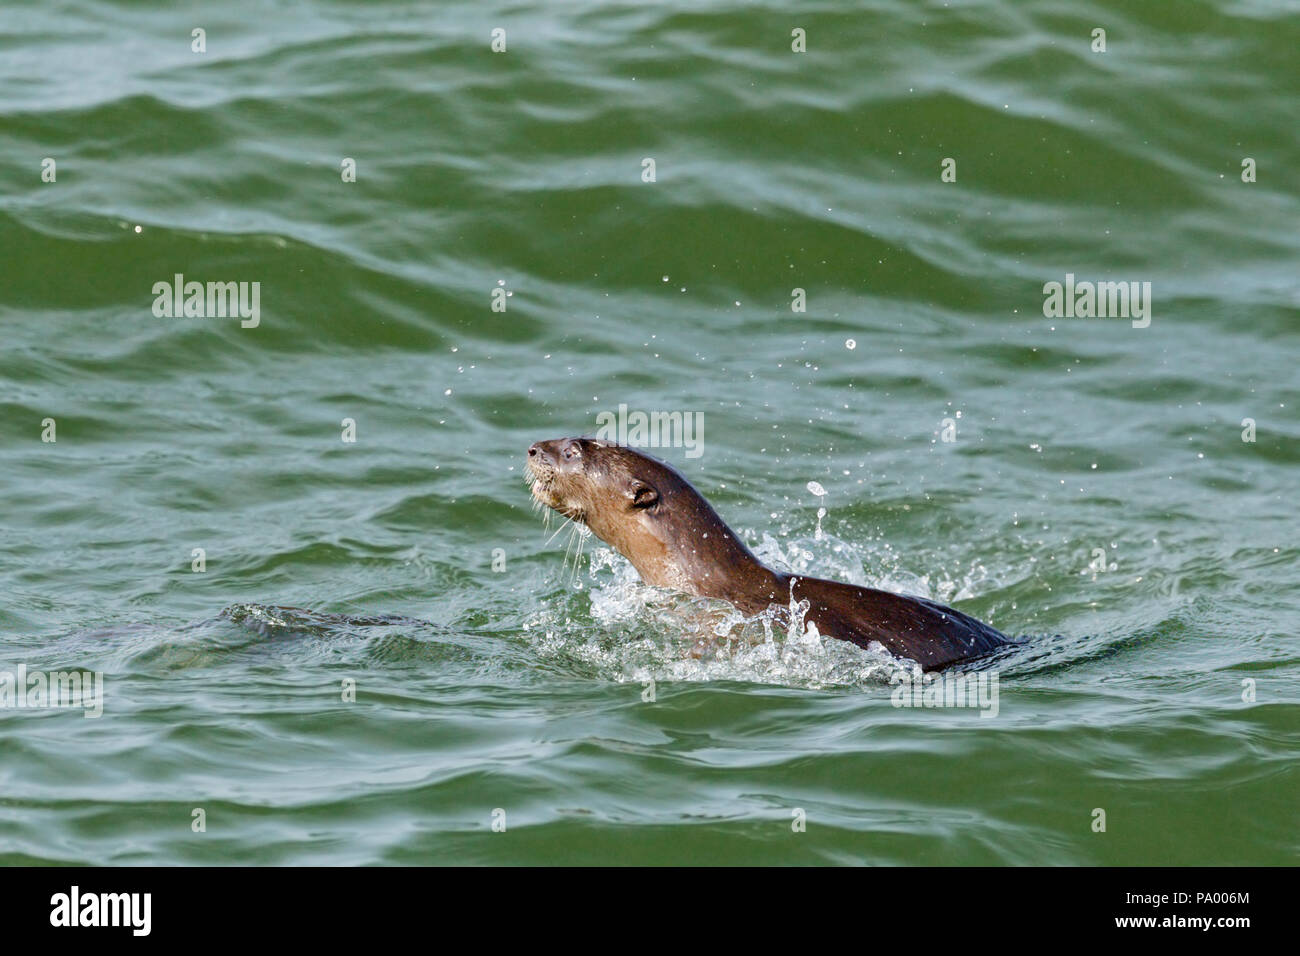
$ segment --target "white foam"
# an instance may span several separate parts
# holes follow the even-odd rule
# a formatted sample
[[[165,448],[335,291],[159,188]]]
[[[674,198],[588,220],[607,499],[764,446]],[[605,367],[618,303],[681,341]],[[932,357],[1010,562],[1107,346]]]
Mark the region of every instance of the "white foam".
[[[886,685],[893,674],[914,671],[916,665],[893,658],[879,646],[868,651],[850,643],[821,636],[814,625],[804,628],[803,615],[807,607],[795,608],[790,628],[775,624],[770,612],[748,618],[722,602],[692,598],[645,585],[627,560],[606,547],[593,550],[586,591],[595,628],[573,621],[579,610],[569,603],[575,597],[559,595],[529,622],[526,631],[534,636],[536,654],[608,680],[621,682],[676,681],[737,681],[809,688]],[[820,569],[823,576],[835,569]]]

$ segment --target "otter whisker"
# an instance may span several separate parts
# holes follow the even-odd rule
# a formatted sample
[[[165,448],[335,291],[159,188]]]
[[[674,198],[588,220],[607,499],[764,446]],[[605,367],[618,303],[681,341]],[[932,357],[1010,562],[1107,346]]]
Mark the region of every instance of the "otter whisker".
[[[571,584],[576,583],[579,577],[580,569],[583,556],[583,549],[586,541],[590,533],[588,529],[583,525],[575,523],[574,527],[577,537],[577,547],[574,557],[573,572],[570,581]]]
[[[568,526],[572,524],[572,519],[567,517],[566,516],[564,523],[557,528],[546,541],[546,545],[550,545],[554,538]]]
[[[567,570],[570,554],[572,550],[574,542],[574,538],[579,528],[576,523],[570,522],[570,532],[566,541],[566,545],[564,559],[562,563],[562,568]]]

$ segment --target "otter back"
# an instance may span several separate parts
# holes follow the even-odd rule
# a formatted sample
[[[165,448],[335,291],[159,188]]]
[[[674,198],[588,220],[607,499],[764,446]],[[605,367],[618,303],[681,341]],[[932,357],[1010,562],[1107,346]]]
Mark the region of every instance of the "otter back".
[[[940,669],[961,661],[977,658],[1014,642],[991,627],[963,613],[920,597],[898,594],[822,579],[794,577],[793,597],[798,601],[808,600],[810,606],[806,620],[816,623],[820,633],[867,647],[877,641],[892,653],[917,661],[927,671]]]

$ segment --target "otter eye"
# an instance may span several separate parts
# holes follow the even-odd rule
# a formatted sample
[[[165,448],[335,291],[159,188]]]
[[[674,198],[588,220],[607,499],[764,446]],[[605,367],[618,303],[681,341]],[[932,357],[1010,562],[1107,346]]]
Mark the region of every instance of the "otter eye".
[[[657,490],[649,486],[643,485],[637,485],[633,492],[633,499],[632,504],[634,508],[644,509],[652,507],[659,501],[659,495]]]
[[[579,445],[575,442],[570,442],[564,446],[561,455],[565,460],[570,461],[580,457],[581,453]]]

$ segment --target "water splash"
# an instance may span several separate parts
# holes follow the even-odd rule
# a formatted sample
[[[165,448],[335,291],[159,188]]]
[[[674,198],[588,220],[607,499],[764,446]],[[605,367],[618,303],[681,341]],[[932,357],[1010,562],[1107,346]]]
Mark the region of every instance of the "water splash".
[[[598,547],[592,555],[587,598],[594,627],[581,621],[581,609],[563,600],[553,601],[529,620],[526,628],[540,657],[569,666],[592,677],[619,682],[680,681],[738,681],[815,689],[833,687],[873,687],[888,683],[893,674],[914,672],[915,665],[894,658],[881,647],[867,649],[819,634],[815,625],[806,624],[807,603],[792,603],[783,616],[775,608],[750,617],[721,602],[676,594],[643,584],[631,564],[611,549]]]

